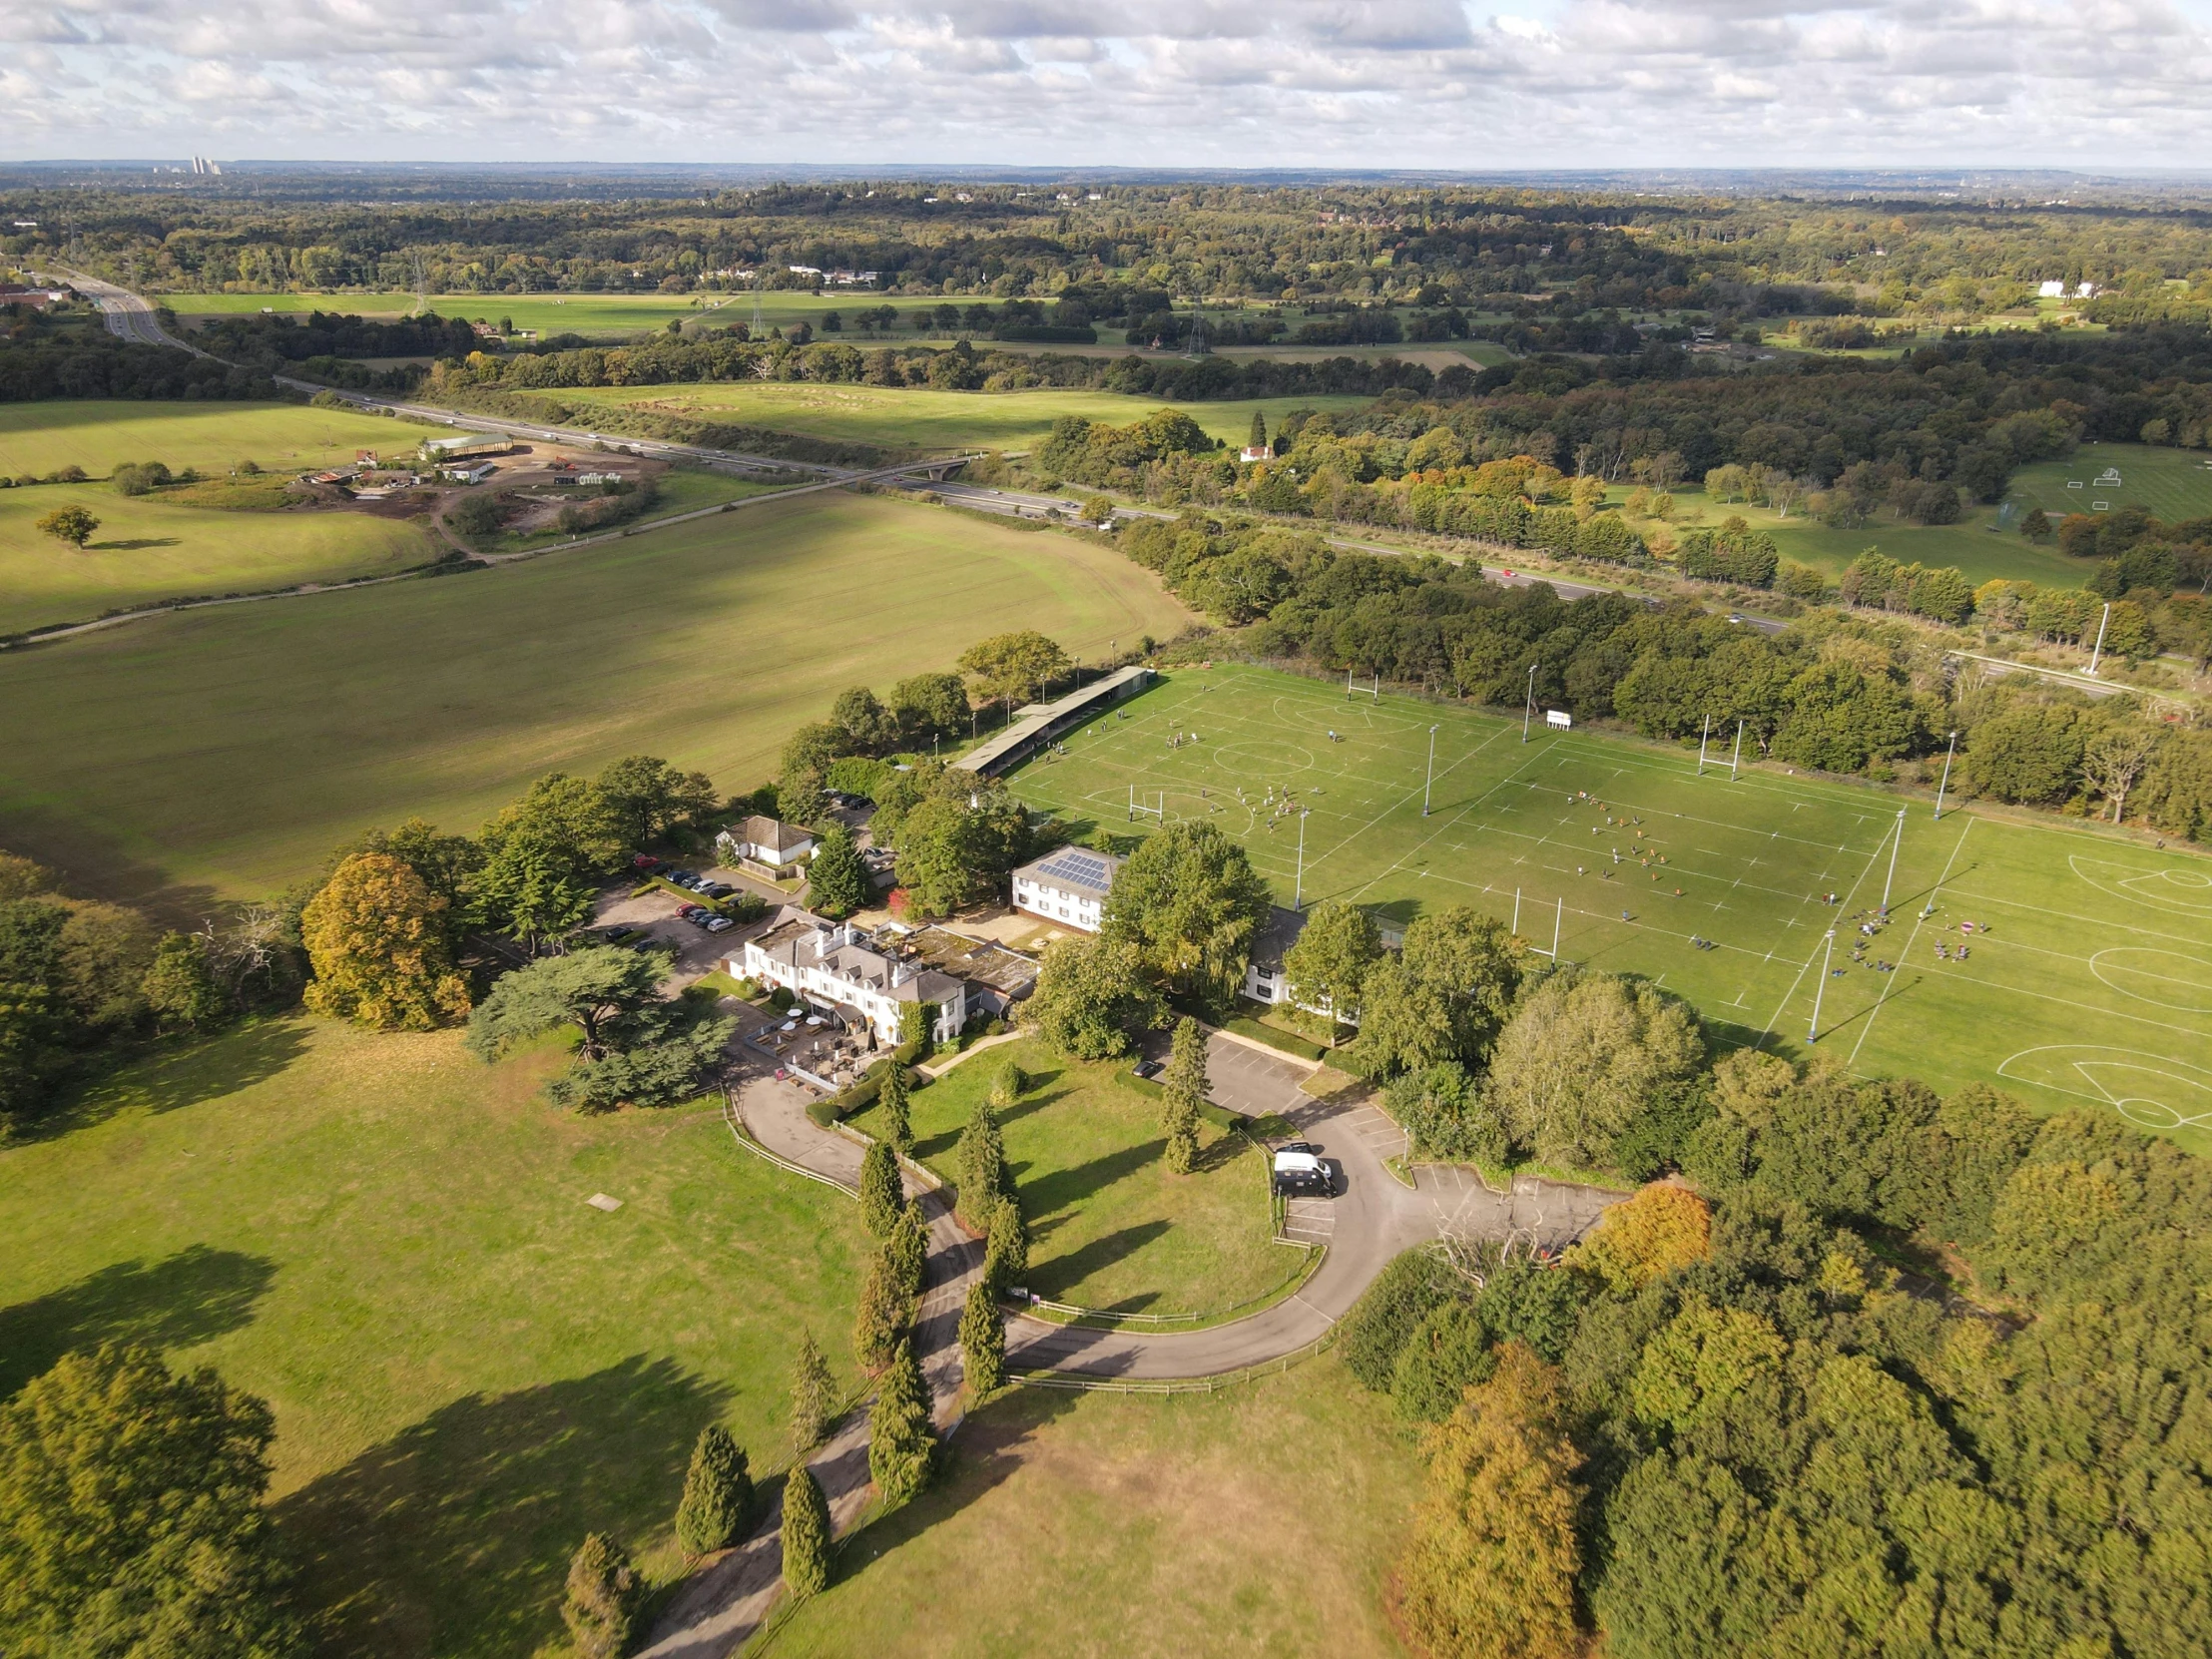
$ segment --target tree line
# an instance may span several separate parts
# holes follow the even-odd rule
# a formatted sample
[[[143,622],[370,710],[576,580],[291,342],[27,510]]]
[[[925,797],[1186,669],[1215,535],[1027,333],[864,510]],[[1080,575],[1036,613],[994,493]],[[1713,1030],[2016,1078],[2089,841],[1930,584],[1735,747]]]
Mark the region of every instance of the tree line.
[[[207,399],[276,399],[280,392],[266,372],[198,357],[173,347],[126,340],[110,333],[94,312],[43,313],[12,303],[0,309],[0,403],[60,398]]]

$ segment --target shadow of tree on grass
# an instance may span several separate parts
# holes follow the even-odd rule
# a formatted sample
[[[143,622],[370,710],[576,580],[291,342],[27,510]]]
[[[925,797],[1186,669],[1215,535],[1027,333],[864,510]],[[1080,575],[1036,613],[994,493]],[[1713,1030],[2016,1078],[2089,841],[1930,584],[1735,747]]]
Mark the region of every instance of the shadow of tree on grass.
[[[608,1531],[636,1551],[671,1520],[696,1433],[720,1414],[729,1389],[694,1376],[671,1360],[635,1357],[587,1377],[489,1396],[465,1396],[276,1504],[278,1527],[301,1566],[300,1600],[317,1618],[320,1651],[331,1656],[378,1655],[380,1659],[524,1658],[561,1633],[558,1608],[569,1557],[588,1530]]]
[[[263,1258],[199,1245],[150,1266],[137,1260],[113,1265],[61,1290],[0,1310],[0,1398],[10,1395],[69,1352],[111,1341],[141,1343],[163,1351],[195,1347],[246,1325],[274,1280],[276,1265]]]
[[[91,1077],[57,1111],[24,1127],[17,1138],[24,1141],[46,1140],[97,1124],[126,1108],[143,1107],[156,1113],[175,1111],[244,1090],[280,1074],[304,1053],[308,1039],[305,1024],[297,1017],[260,1017],[184,1047],[164,1049],[142,1058],[126,1051],[113,1062],[125,1070]]]
[[[1068,1254],[1033,1263],[1028,1276],[1028,1288],[1052,1300],[1062,1300],[1073,1286],[1133,1255],[1170,1230],[1169,1222],[1152,1221],[1117,1230],[1093,1240]]]

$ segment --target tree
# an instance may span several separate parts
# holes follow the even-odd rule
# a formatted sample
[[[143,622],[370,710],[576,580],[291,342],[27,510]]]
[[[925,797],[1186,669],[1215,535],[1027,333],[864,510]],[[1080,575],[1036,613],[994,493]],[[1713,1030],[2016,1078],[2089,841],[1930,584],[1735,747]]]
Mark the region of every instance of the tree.
[[[2033,508],[2020,522],[2020,534],[2031,542],[2038,544],[2049,539],[2054,532],[2052,524],[2042,508]]]
[[[840,731],[825,722],[803,727],[788,740],[781,759],[777,783],[779,817],[802,825],[819,823],[827,815],[829,803],[824,793],[828,767],[846,752]]]
[[[1687,1086],[1704,1062],[1704,1043],[1693,1013],[1649,986],[1609,975],[1558,975],[1546,981],[1527,998],[1497,1040],[1488,1090],[1516,1141],[1547,1162],[1586,1167],[1610,1163],[1618,1139],[1658,1095]]]
[[[1630,1297],[1653,1279],[1706,1258],[1711,1248],[1712,1221],[1709,1205],[1688,1187],[1655,1182],[1642,1188],[1631,1200],[1606,1208],[1594,1230],[1566,1253],[1566,1265],[1589,1274],[1615,1296]]]
[[[868,1460],[871,1477],[886,1501],[896,1505],[917,1496],[928,1481],[935,1448],[925,1386],[918,1362],[910,1343],[900,1340],[882,1377],[870,1417]]]
[[[1118,872],[1103,910],[1101,932],[1106,938],[1135,944],[1149,965],[1176,990],[1220,1009],[1229,1007],[1241,983],[1254,937],[1267,918],[1272,904],[1267,884],[1253,869],[1244,848],[1209,821],[1176,822],[1148,837]]]
[[[282,1605],[283,1579],[263,1498],[269,1480],[274,1418],[265,1402],[225,1384],[211,1368],[176,1376],[147,1348],[109,1346],[69,1354],[0,1406],[0,1624],[10,1654],[156,1656],[178,1659],[280,1659],[303,1650],[299,1630]]]
[[[1067,674],[1071,665],[1062,647],[1036,631],[1019,631],[989,637],[970,647],[958,660],[958,667],[974,679],[988,701],[1003,701],[1010,711],[1015,702],[1040,698],[1052,682]]]
[[[987,1100],[978,1101],[958,1141],[956,1210],[960,1220],[974,1232],[984,1232],[997,1201],[1008,1192],[1000,1127]]]
[[[832,1381],[827,1362],[810,1330],[805,1331],[800,1352],[793,1366],[791,1435],[795,1454],[802,1456],[822,1441],[834,1417],[837,1401]]]
[[[474,906],[491,925],[506,927],[534,949],[541,938],[566,930],[588,915],[597,879],[620,865],[630,844],[624,811],[594,783],[554,773],[538,780],[523,799],[508,806],[479,831],[483,860],[469,882]]]
[[[858,1299],[853,1326],[853,1358],[863,1372],[871,1376],[882,1373],[906,1338],[913,1319],[914,1301],[907,1288],[905,1274],[887,1239],[871,1262]]]
[[[756,1494],[745,1452],[721,1424],[709,1424],[697,1440],[676,1516],[675,1531],[680,1548],[695,1556],[726,1548],[738,1541],[754,1512]]]
[[[1029,844],[1028,811],[996,780],[978,780],[970,774],[939,774],[929,790],[897,819],[897,878],[918,913],[937,916],[1000,892],[1007,874]]]
[[[1006,1111],[1016,1105],[1029,1082],[1017,1060],[1007,1059],[996,1069],[988,1095],[989,1102],[994,1111]]]
[[[1306,1008],[1329,1010],[1339,1022],[1359,1022],[1362,988],[1369,972],[1382,955],[1381,935],[1370,913],[1357,904],[1333,900],[1317,905],[1283,959],[1292,1001]]]
[[[619,1659],[631,1640],[647,1589],[621,1545],[607,1535],[595,1532],[588,1535],[573,1555],[568,1571],[562,1615],[577,1653],[584,1659]]]
[[[850,830],[840,823],[833,823],[821,834],[809,866],[808,898],[812,908],[838,920],[865,906],[874,894],[873,880],[863,864]]]
[[[1166,1136],[1164,1159],[1170,1172],[1187,1175],[1194,1168],[1198,1150],[1197,1129],[1200,1107],[1205,1103],[1208,1087],[1205,1034],[1196,1020],[1186,1017],[1179,1021],[1173,1034],[1170,1060],[1163,1083],[1163,1126]]]
[[[983,1278],[997,1297],[1016,1287],[1016,1281],[1026,1277],[1028,1264],[1028,1243],[1026,1223],[1018,1199],[1013,1196],[1004,1196],[991,1208],[987,1232]]]
[[[1133,942],[1092,938],[1063,938],[1046,946],[1039,977],[1023,1013],[1046,1043],[1069,1058],[1104,1059],[1128,1052],[1133,1032],[1156,1027],[1166,1015],[1164,1005],[1142,970],[1142,956]]]
[[[1447,1159],[1468,1160],[1495,1167],[1507,1162],[1511,1138],[1494,1101],[1487,1098],[1478,1080],[1461,1063],[1441,1061],[1398,1076],[1384,1088],[1385,1109],[1421,1152]]]
[[[780,1538],[783,1582],[794,1596],[805,1600],[828,1587],[830,1574],[830,1539],[829,1511],[820,1483],[805,1463],[797,1463],[786,1478]]]
[[[1581,1563],[1574,1525],[1577,1491],[1572,1479],[1582,1460],[1564,1430],[1564,1388],[1558,1373],[1517,1342],[1503,1346],[1492,1380],[1468,1389],[1464,1403],[1426,1439],[1432,1492],[1416,1513],[1413,1534],[1396,1572],[1402,1618],[1419,1647],[1440,1659],[1569,1659],[1584,1647],[1575,1626],[1575,1579]]]
[[[1255,449],[1265,448],[1267,444],[1267,429],[1264,410],[1256,407],[1253,414],[1248,433],[1248,445]]]
[[[1380,1072],[1421,1069],[1446,1060],[1474,1067],[1486,1056],[1521,981],[1521,948],[1503,924],[1462,904],[1416,918],[1407,928],[1399,958],[1378,962],[1368,973],[1362,992],[1360,1054]]]
[[[2029,706],[2010,709],[1977,722],[1968,734],[1960,767],[1970,789],[2006,802],[2046,805],[2063,801],[2074,792],[2084,756],[2083,723],[2074,710],[2058,706]]]
[[[917,1309],[925,1285],[927,1254],[927,1228],[920,1201],[908,1200],[901,1208],[885,1245],[885,1250],[897,1276],[897,1284],[908,1300],[910,1308]]]
[[[867,687],[851,687],[838,694],[832,706],[829,724],[839,733],[841,747],[845,753],[870,754],[890,749],[895,744],[898,734],[897,722]]]
[[[70,505],[51,511],[36,522],[36,529],[81,549],[102,522],[82,506]]]
[[[658,757],[639,755],[616,760],[600,773],[594,783],[616,822],[625,845],[634,847],[662,836],[677,826],[706,819],[720,808],[722,799],[705,773],[682,773]]]
[[[2160,735],[2155,727],[2138,719],[2125,716],[2099,723],[2084,745],[2082,765],[2083,779],[2090,790],[2112,802],[2112,822],[2121,823],[2127,796],[2157,751]]]
[[[966,1298],[958,1331],[966,1382],[977,1396],[988,1395],[1004,1385],[1005,1337],[1003,1320],[987,1276],[971,1286]]]
[[[892,690],[888,707],[903,741],[919,745],[933,738],[953,736],[969,725],[970,708],[963,680],[956,674],[938,672],[921,674],[898,681]]]
[[[301,933],[314,976],[302,995],[309,1010],[384,1029],[431,1029],[443,1019],[467,1013],[470,1001],[465,979],[452,969],[442,905],[410,867],[386,853],[361,853],[346,857],[301,912]]]
[[[515,1044],[572,1025],[581,1035],[571,1066],[548,1083],[547,1096],[554,1104],[601,1111],[620,1104],[662,1105],[695,1095],[705,1074],[718,1064],[736,1021],[713,1013],[707,1004],[662,997],[659,986],[669,959],[610,947],[594,947],[536,961],[503,975],[470,1020],[466,1046],[487,1064],[497,1060]]]
[[[892,1145],[887,1138],[873,1141],[864,1152],[859,1179],[859,1203],[863,1222],[869,1233],[879,1240],[888,1239],[896,1226],[904,1204],[901,1176]]]
[[[200,1027],[218,1022],[228,1010],[228,1002],[210,964],[206,936],[196,933],[171,932],[162,937],[140,987],[147,1005],[165,1026]]]
[[[910,1086],[905,1069],[894,1058],[886,1063],[877,1098],[877,1106],[881,1116],[882,1138],[900,1156],[910,1155],[913,1144],[909,1110]],[[918,1008],[922,1004],[909,1004]]]

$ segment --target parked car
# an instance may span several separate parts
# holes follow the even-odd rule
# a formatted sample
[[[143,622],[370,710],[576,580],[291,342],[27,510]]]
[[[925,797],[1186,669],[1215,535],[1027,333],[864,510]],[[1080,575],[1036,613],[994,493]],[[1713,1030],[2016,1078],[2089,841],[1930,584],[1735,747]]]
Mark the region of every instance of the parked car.
[[[695,916],[705,912],[705,907],[697,904],[684,904],[679,906],[676,915],[681,919],[689,920]]]
[[[1335,1174],[1329,1163],[1311,1143],[1297,1142],[1278,1149],[1274,1155],[1273,1180],[1276,1193],[1288,1196],[1332,1197],[1335,1192]]]
[[[736,925],[729,917],[718,915],[708,916],[703,924],[710,933],[717,933],[733,928]]]
[[[1134,1075],[1140,1079],[1149,1080],[1159,1076],[1165,1069],[1164,1063],[1156,1060],[1140,1059],[1132,1069]]]
[[[633,867],[641,870],[652,871],[664,868],[665,861],[654,855],[640,852],[633,856]]]
[[[717,919],[712,913],[699,908],[683,918],[690,924],[704,929],[710,927],[713,921]]]
[[[730,894],[737,889],[730,884],[714,880],[708,880],[699,884],[695,890],[708,897],[722,897]]]

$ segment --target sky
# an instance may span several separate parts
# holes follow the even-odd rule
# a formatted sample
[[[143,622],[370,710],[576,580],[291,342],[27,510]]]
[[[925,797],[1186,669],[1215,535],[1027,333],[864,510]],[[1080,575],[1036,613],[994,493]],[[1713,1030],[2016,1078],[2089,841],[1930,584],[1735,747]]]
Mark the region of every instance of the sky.
[[[1109,5],[1052,0],[0,0],[0,160],[245,157],[277,160],[641,162],[1488,170],[1603,167],[2055,166],[2114,172],[2212,164],[2212,0],[1511,0],[1507,10],[1435,0],[1125,0]]]

